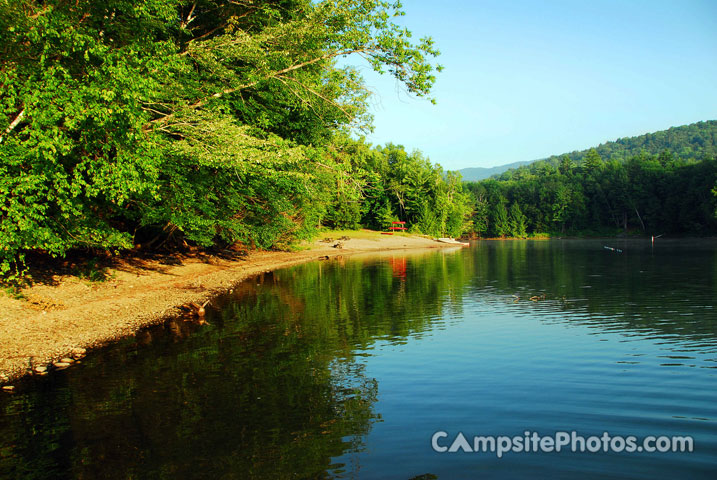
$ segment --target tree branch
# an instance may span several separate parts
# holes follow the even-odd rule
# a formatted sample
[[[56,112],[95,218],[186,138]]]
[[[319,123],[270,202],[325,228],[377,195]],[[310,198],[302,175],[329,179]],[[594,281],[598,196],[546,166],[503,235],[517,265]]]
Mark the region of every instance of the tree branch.
[[[209,97],[203,98],[188,106],[191,109],[196,109],[206,105],[212,98],[220,98],[226,95],[255,86],[259,83],[314,64],[329,59],[344,55],[348,55],[356,53],[365,53],[371,50],[365,48],[345,51],[331,52],[326,54],[286,68],[268,74],[262,78],[246,84],[237,87],[225,89],[219,92],[213,94]],[[150,121],[150,124],[163,123],[175,116],[175,112]]]
[[[275,78],[283,82],[282,78],[295,82],[309,92],[323,100],[329,104],[334,106],[337,108],[346,116],[347,120],[352,120],[352,115],[348,112],[347,112],[343,106],[336,102],[328,98],[299,81],[293,78],[277,75]]]
[[[323,117],[316,111],[313,105],[309,101],[305,99],[286,82],[282,76],[276,76],[274,78],[284,84],[289,90],[293,94],[304,104],[313,112],[316,117],[323,121]]]
[[[186,18],[182,20],[180,24],[180,28],[185,29],[188,27],[190,23],[194,21],[197,17],[193,16],[195,10],[197,6],[197,1],[195,0]]]
[[[22,110],[10,124],[4,132],[2,136],[0,136],[0,143],[2,143],[3,139],[14,129],[16,128],[19,123],[23,120],[25,113],[25,109],[23,108]]]
[[[226,24],[222,24],[197,37],[190,39],[189,39],[187,43],[189,43],[200,40],[206,37],[227,26]],[[185,51],[181,53],[182,56],[189,55],[189,50],[185,50]]]
[[[227,23],[223,23],[218,26],[208,31],[197,37],[192,38],[187,41],[187,43],[195,42],[202,39],[207,37],[220,30],[227,27],[228,25]],[[257,7],[249,8],[249,3],[248,5],[240,5],[246,7],[250,9],[242,14],[235,17],[237,20],[245,17],[249,15],[258,9]],[[180,54],[183,56],[188,55],[190,51],[186,50]],[[239,5],[238,3],[234,2],[229,2],[230,4]],[[197,17],[192,17],[191,21]],[[185,22],[188,26],[189,21]]]

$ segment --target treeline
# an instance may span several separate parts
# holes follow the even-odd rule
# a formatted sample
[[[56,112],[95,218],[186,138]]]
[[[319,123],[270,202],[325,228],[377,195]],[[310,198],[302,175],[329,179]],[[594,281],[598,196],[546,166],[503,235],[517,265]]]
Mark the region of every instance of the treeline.
[[[470,204],[456,176],[445,174],[418,153],[410,154],[395,145],[371,149],[360,141],[349,140],[346,132],[369,128],[368,92],[357,69],[338,65],[338,58],[360,57],[374,69],[392,75],[419,98],[428,96],[440,66],[433,62],[438,53],[430,38],[412,40],[410,32],[392,21],[403,13],[399,3],[377,0],[267,0],[260,2],[209,0],[147,0],[71,1],[7,0],[0,8],[0,275],[16,270],[28,250],[61,256],[71,249],[121,251],[139,244],[147,248],[186,243],[203,246],[238,244],[269,249],[312,236],[321,224],[342,227],[368,226],[381,228],[394,219],[407,220],[414,230],[432,234],[457,235],[470,215]]]
[[[704,235],[717,233],[717,221],[715,217],[715,197],[717,181],[717,158],[713,157],[697,161],[680,159],[667,150],[655,156],[644,152],[623,162],[613,160],[605,162],[596,149],[590,149],[580,164],[576,164],[570,156],[564,155],[557,166],[545,162],[505,172],[500,178],[467,183],[467,188],[475,198],[473,233],[478,236],[524,237],[530,234],[613,234],[626,231],[652,235],[669,234],[693,234]]]
[[[428,99],[439,67],[434,61],[438,53],[430,37],[416,40],[392,19],[403,14],[400,4],[382,0],[267,0],[260,2],[209,0],[76,0],[7,0],[0,7],[0,275],[18,275],[28,251],[60,256],[73,249],[118,252],[140,245],[149,249],[172,245],[278,247],[312,237],[320,227],[384,229],[395,220],[406,221],[411,231],[452,237],[471,231],[476,235],[522,236],[535,232],[576,232],[618,228],[657,232],[713,233],[714,160],[693,161],[694,155],[713,152],[715,121],[665,132],[667,145],[679,134],[697,147],[671,154],[642,154],[623,164],[614,159],[604,163],[599,150],[553,165],[545,161],[507,173],[499,179],[464,186],[458,174],[446,172],[419,153],[394,145],[372,147],[348,134],[371,128],[367,105],[369,93],[358,70],[337,61],[350,56],[361,58],[375,70],[393,75],[411,94]],[[665,142],[647,135],[643,148],[660,148]]]
[[[403,147],[391,144],[381,147],[371,147],[362,140],[354,140],[345,136],[335,138],[334,144],[323,153],[331,158],[332,164],[341,165],[341,174],[330,177],[333,184],[325,189],[330,195],[324,220],[324,224],[333,228],[360,228],[387,229],[394,220],[406,221],[409,231],[437,236],[459,236],[470,228],[474,200],[466,190],[458,173],[449,171],[444,173],[440,166],[433,164],[420,152],[407,153]]]

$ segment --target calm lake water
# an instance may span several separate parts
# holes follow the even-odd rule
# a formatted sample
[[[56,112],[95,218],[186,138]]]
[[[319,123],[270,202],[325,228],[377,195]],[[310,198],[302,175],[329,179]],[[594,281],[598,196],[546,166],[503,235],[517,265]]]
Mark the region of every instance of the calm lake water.
[[[315,262],[253,278],[216,301],[208,316],[209,326],[174,320],[87,356],[81,365],[21,384],[16,394],[0,395],[0,478],[340,478],[385,479],[436,478],[717,478],[717,242],[710,240],[658,240],[653,248],[648,240],[575,240],[479,242],[466,249]],[[430,441],[437,430],[447,432],[438,444],[448,447],[461,431],[471,444],[474,436],[524,436],[533,432],[545,437],[572,431],[585,438],[609,432],[610,436],[693,436],[695,451],[670,453],[510,452],[497,459],[495,452],[435,452]]]

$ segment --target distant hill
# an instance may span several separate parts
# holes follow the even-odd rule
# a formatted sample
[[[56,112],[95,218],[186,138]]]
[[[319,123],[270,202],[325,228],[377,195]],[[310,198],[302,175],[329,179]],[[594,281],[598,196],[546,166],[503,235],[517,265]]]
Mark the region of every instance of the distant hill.
[[[616,160],[622,162],[643,152],[654,155],[659,155],[666,152],[683,160],[701,160],[706,157],[712,158],[717,157],[717,120],[710,120],[633,137],[620,138],[614,141],[604,143],[594,147],[604,161]],[[580,164],[590,149],[585,149],[538,160],[513,163],[491,168],[468,168],[459,170],[465,181],[475,181],[501,174],[511,169],[537,162],[547,162],[557,165],[563,155],[568,155],[574,163]]]
[[[498,175],[510,169],[517,168],[523,165],[527,165],[533,161],[521,161],[504,165],[486,168],[484,167],[478,167],[466,168],[459,170],[464,181],[479,181],[490,177],[494,175]]]
[[[683,126],[675,127],[665,130],[633,137],[620,138],[614,141],[601,144],[595,148],[604,161],[624,161],[643,152],[653,155],[658,155],[664,152],[670,152],[674,157],[678,157],[684,160],[701,160],[705,157],[717,157],[717,120],[710,120]],[[590,149],[579,151],[574,151],[567,154],[576,164],[580,164]],[[555,155],[542,160],[557,164],[563,155]]]

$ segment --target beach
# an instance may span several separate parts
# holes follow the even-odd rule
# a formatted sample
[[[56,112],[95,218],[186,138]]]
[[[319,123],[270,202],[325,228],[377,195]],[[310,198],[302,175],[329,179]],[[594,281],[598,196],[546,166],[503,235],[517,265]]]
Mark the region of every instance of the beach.
[[[382,235],[378,232],[361,231],[340,241],[332,231],[304,245],[296,252],[272,251],[255,251],[239,258],[205,255],[180,255],[171,257],[171,261],[130,258],[118,261],[107,273],[106,280],[99,282],[68,275],[50,275],[46,278],[22,289],[18,299],[4,291],[0,295],[0,384],[4,384],[64,358],[72,358],[74,352],[96,348],[134,333],[143,327],[160,322],[168,317],[182,314],[182,307],[192,302],[200,304],[229,289],[240,281],[257,274],[309,261],[325,261],[340,257],[376,252],[455,247],[426,237],[411,235]]]

